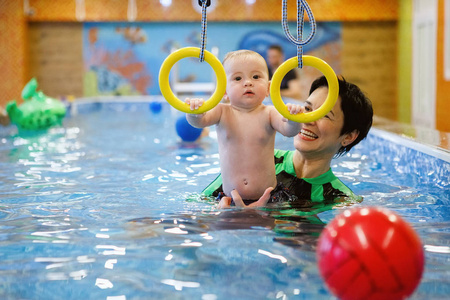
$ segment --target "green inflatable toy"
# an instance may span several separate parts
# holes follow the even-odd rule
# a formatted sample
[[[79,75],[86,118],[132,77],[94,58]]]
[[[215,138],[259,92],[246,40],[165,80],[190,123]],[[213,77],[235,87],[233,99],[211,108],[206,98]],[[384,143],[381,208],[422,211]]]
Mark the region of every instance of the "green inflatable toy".
[[[25,102],[18,107],[15,99],[7,103],[6,110],[10,118],[12,124],[16,124],[19,129],[32,130],[43,130],[56,125],[61,125],[63,119],[66,113],[66,107],[61,101],[48,97],[41,91],[37,91],[37,82],[35,78],[28,82],[22,91],[22,97]]]

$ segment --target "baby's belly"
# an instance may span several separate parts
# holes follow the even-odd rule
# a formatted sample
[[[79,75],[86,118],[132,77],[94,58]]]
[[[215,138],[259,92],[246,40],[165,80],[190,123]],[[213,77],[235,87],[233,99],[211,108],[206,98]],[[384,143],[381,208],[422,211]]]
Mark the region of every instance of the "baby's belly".
[[[272,177],[268,174],[261,176],[254,176],[252,177],[248,176],[244,176],[240,175],[231,176],[230,182],[223,181],[223,189],[226,195],[231,196],[231,192],[234,188],[237,190],[242,199],[256,200],[259,199],[267,188],[276,186],[276,178],[274,173]]]

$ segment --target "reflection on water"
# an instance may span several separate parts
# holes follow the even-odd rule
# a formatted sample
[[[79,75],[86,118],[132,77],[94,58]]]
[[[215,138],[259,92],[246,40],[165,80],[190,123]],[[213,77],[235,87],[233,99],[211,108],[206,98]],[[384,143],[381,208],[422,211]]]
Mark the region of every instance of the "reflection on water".
[[[324,205],[304,201],[288,205],[277,204],[263,209],[243,209],[216,210],[214,201],[200,199],[195,195],[217,176],[219,169],[216,141],[213,134],[196,144],[181,143],[176,136],[174,124],[175,114],[167,105],[158,116],[140,103],[128,112],[103,106],[104,111],[93,111],[66,119],[64,127],[37,134],[19,135],[12,126],[0,131],[0,299],[144,299],[148,298],[179,299],[332,299],[319,276],[314,252],[318,237],[325,224],[348,205],[380,205],[394,210],[412,224],[422,239],[426,252],[426,271],[421,285],[411,299],[441,299],[448,296],[450,283],[450,193],[448,189],[449,165],[419,153],[383,142],[378,136],[371,136],[350,154],[333,162],[333,170],[353,190],[364,197],[364,201]],[[277,136],[277,148],[292,149],[292,140]]]
[[[137,238],[155,237],[167,233],[181,235],[199,234],[203,239],[213,239],[209,234],[211,231],[230,230],[270,230],[276,234],[273,239],[278,242],[295,247],[300,247],[305,246],[309,250],[313,250],[317,241],[318,236],[325,225],[315,214],[307,213],[297,213],[300,211],[290,210],[290,213],[279,209],[273,210],[235,209],[216,211],[194,215],[192,212],[188,215],[166,215],[162,218],[152,218],[148,217],[131,220],[128,225],[129,233]],[[201,246],[201,242],[197,245]]]

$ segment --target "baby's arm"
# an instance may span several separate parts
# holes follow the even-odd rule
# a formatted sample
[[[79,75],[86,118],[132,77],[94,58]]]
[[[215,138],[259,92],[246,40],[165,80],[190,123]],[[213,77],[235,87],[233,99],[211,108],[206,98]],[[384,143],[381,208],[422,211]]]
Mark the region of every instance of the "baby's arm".
[[[299,133],[300,129],[301,131],[302,124],[289,120],[285,118],[273,107],[271,107],[270,116],[271,124],[274,129],[279,132],[285,136],[292,137]],[[303,113],[305,110],[303,106],[297,104],[293,104],[289,103],[287,107],[290,113],[294,115],[294,114]]]
[[[220,121],[221,114],[222,110],[221,104],[218,104],[217,106],[210,110],[204,113],[200,114],[186,114],[186,118],[189,124],[193,126],[198,128],[202,128],[216,124]],[[184,102],[190,105],[190,109],[193,110],[197,109],[204,104],[204,99],[198,98],[187,98]]]

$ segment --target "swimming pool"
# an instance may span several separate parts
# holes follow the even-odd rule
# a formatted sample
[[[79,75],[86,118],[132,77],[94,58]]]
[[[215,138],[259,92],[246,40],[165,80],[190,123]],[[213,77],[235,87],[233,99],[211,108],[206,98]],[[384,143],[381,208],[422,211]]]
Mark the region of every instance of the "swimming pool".
[[[174,119],[181,114],[164,103],[160,113],[151,111],[147,101],[131,100],[127,102],[121,101],[79,101],[61,128],[54,128],[38,135],[18,135],[14,126],[0,129],[0,299],[7,299],[211,299],[333,299],[319,276],[314,250],[318,235],[324,226],[320,221],[328,222],[344,208],[321,212],[319,219],[299,211],[286,210],[282,207],[264,210],[237,210],[217,211],[211,203],[197,200],[192,195],[201,191],[220,172],[214,130],[198,144],[182,144],[175,133]],[[442,299],[450,295],[450,195],[449,186],[450,164],[449,153],[425,147],[403,138],[373,128],[367,139],[347,155],[333,162],[335,173],[358,194],[364,196],[364,201],[354,206],[378,205],[394,210],[410,222],[419,234],[426,249],[425,277],[411,299]],[[277,137],[277,148],[292,149],[292,139]]]

